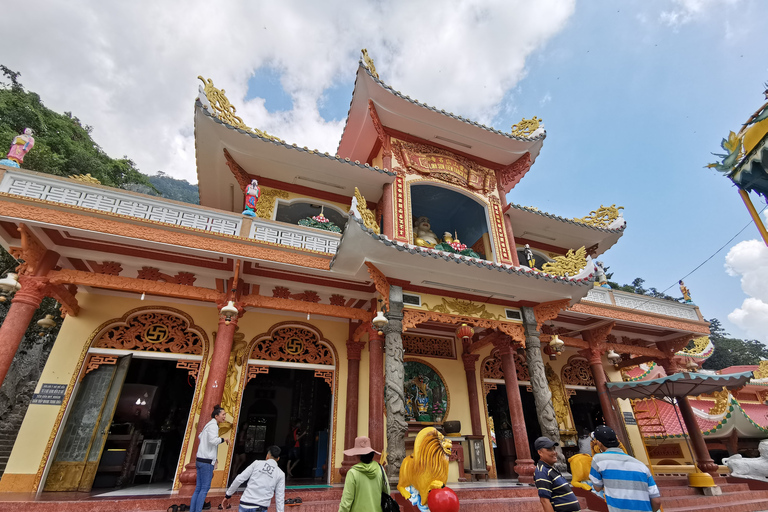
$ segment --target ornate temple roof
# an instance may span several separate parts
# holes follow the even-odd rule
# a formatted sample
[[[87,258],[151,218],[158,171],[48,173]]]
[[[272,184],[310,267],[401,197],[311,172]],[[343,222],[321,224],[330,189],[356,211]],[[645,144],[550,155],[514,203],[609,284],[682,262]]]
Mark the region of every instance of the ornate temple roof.
[[[338,154],[363,161],[368,157],[377,140],[377,133],[369,114],[369,101],[373,104],[384,127],[416,137],[422,140],[503,166],[512,164],[525,154],[530,153],[532,162],[539,155],[546,134],[543,130],[531,137],[518,136],[503,132],[415,100],[388,85],[375,75],[361,61],[357,72],[353,94],[346,122],[338,148]]]
[[[571,219],[541,211],[534,207],[528,207],[512,203],[509,203],[509,208],[523,211],[573,225],[586,227],[590,229],[601,231],[607,233],[618,233],[623,232],[626,227],[626,222],[622,216],[608,226],[603,226],[591,224],[584,222],[580,219]]]

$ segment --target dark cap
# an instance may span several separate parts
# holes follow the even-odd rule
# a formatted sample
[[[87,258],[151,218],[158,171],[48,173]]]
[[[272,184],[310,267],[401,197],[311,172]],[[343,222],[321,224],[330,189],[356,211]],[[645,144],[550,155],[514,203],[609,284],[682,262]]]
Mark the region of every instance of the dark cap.
[[[619,442],[615,433],[611,428],[605,425],[601,425],[596,427],[593,433],[593,438],[600,442],[607,448],[619,447]]]
[[[541,449],[550,449],[559,444],[546,437],[540,437],[535,440],[534,445],[535,450],[537,451]]]

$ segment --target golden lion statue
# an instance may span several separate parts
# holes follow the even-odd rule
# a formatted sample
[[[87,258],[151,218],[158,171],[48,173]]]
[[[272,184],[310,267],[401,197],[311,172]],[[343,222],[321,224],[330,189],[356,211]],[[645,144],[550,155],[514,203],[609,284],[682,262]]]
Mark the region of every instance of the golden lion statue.
[[[411,493],[407,490],[410,486],[417,490],[421,498],[421,503],[426,506],[430,490],[442,488],[447,480],[450,454],[453,443],[433,427],[426,427],[419,432],[415,440],[413,454],[404,459],[400,468],[399,480],[397,488],[405,499],[410,499]]]
[[[591,468],[592,457],[587,454],[576,454],[568,459],[572,475],[571,487],[578,487],[590,491],[592,488],[590,484],[582,482],[589,482],[590,480],[589,476]]]

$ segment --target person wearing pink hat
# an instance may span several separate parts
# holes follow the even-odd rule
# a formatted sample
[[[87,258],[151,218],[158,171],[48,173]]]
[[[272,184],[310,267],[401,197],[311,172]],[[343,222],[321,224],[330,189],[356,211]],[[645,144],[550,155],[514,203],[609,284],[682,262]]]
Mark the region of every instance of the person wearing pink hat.
[[[381,511],[381,497],[383,492],[390,493],[390,487],[382,466],[377,462],[373,460],[375,455],[381,453],[373,450],[369,437],[356,437],[354,447],[343,451],[346,456],[359,456],[360,462],[354,465],[347,473],[343,492],[338,512],[376,512]]]

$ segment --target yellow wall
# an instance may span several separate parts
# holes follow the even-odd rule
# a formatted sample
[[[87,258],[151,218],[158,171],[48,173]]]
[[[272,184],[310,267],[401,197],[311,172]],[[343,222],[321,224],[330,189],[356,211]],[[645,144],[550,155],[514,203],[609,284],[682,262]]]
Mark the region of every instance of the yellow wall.
[[[210,341],[218,327],[218,314],[214,305],[191,305],[170,301],[140,300],[113,296],[81,293],[77,296],[82,312],[76,317],[66,317],[39,382],[48,383],[72,384],[75,373],[79,372],[91,336],[106,321],[119,318],[132,309],[148,307],[169,307],[182,311],[192,317],[195,324],[205,331]],[[35,492],[46,460],[46,453],[61,422],[66,401],[62,407],[30,404],[0,486],[0,491]],[[335,467],[339,467],[343,456],[344,420],[345,415],[347,370],[346,357],[346,342],[349,331],[347,320],[313,318],[311,322],[306,322],[306,317],[297,314],[257,311],[248,311],[239,321],[239,332],[243,332],[248,340],[266,332],[276,323],[291,321],[312,324],[334,346],[337,358],[337,373],[334,394],[336,414],[334,428],[337,441],[333,453]],[[364,351],[361,369],[360,432],[367,432],[367,355]],[[218,458],[222,461],[227,459],[227,444],[221,444]],[[220,471],[217,480],[222,484],[225,477],[224,471]],[[184,461],[190,460],[191,440]],[[55,455],[54,450],[50,450],[49,458]],[[67,393],[73,392],[71,385]]]

